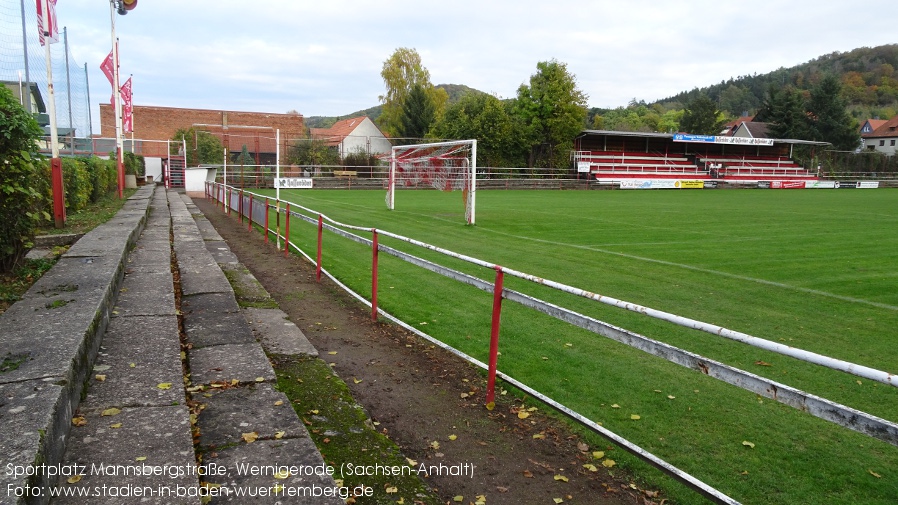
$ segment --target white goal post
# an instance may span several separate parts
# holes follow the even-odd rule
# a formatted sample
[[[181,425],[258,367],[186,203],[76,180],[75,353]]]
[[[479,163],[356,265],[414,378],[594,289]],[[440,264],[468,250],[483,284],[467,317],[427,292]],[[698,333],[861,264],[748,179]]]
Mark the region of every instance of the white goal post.
[[[434,143],[394,146],[391,151],[390,166],[386,199],[387,207],[392,211],[395,207],[395,189],[403,187],[417,187],[428,186],[443,191],[462,190],[463,196],[466,222],[473,225],[475,221],[476,163],[477,140],[461,140]]]

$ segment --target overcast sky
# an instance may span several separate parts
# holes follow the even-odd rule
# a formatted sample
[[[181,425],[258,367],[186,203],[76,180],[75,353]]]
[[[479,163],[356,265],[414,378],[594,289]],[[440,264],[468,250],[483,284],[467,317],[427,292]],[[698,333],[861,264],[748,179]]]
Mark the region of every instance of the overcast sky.
[[[528,80],[539,61],[555,59],[566,64],[593,107],[623,107],[632,99],[651,101],[734,77],[793,66],[825,54],[898,42],[895,27],[898,5],[887,2],[868,4],[829,0],[725,2],[715,1],[623,1],[523,0],[507,1],[303,0],[281,1],[259,0],[141,0],[127,16],[116,16],[122,74],[133,74],[134,104],[280,113],[295,110],[306,116],[343,115],[378,104],[384,89],[380,71],[383,63],[397,47],[416,48],[435,83],[463,84],[506,98],[515,96],[517,88]],[[92,104],[108,101],[110,89],[98,66],[111,48],[109,3],[101,0],[57,0],[58,25],[66,26],[73,58],[88,65]]]

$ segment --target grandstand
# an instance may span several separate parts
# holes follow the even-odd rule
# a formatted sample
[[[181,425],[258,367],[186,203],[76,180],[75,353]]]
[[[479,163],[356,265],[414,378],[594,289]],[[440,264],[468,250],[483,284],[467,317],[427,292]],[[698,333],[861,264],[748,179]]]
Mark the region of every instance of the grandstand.
[[[760,139],[690,135],[589,130],[576,137],[572,158],[581,173],[587,173],[600,183],[613,184],[628,179],[675,179],[728,181],[736,183],[762,181],[817,180],[817,173],[801,166],[790,157],[794,144],[808,144],[815,148],[827,146],[827,143],[796,140]]]

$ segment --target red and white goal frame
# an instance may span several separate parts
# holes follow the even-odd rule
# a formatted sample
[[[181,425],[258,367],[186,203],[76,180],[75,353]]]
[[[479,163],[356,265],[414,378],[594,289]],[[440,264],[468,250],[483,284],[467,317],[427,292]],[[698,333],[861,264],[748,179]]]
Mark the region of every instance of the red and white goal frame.
[[[472,139],[413,145],[395,146],[391,149],[390,167],[386,199],[387,207],[392,211],[395,207],[395,189],[403,187],[414,187],[429,186],[442,191],[462,190],[463,195],[466,223],[475,225],[476,161],[477,141]]]

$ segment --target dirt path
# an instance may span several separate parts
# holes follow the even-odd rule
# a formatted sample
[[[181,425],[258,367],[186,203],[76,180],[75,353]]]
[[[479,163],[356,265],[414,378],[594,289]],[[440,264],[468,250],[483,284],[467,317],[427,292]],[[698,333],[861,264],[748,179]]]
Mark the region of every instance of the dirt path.
[[[338,375],[348,384],[355,399],[364,406],[379,428],[399,445],[408,458],[430,465],[442,465],[464,471],[473,464],[473,476],[431,476],[425,480],[449,504],[457,496],[464,496],[463,503],[474,503],[482,494],[487,504],[534,504],[573,503],[608,504],[648,504],[661,502],[649,491],[634,489],[628,481],[612,478],[593,456],[591,451],[609,451],[611,447],[587,447],[565,425],[536,411],[523,420],[517,414],[522,402],[507,396],[501,397],[492,413],[484,408],[485,380],[471,365],[396,326],[370,322],[370,311],[326,280],[316,284],[313,266],[295,255],[286,258],[256,232],[251,233],[232,216],[228,217],[202,198],[193,199],[241,261],[263,285],[279,305],[304,332],[326,362],[332,363]],[[598,471],[587,469],[586,464],[594,464]]]

